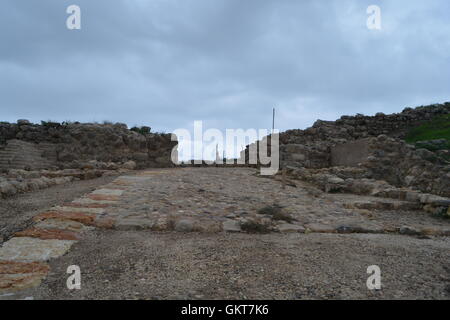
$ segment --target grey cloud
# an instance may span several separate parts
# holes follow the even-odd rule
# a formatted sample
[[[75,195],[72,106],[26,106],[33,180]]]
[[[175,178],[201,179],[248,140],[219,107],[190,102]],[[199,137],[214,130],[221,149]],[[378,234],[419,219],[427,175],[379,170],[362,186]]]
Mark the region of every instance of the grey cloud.
[[[280,129],[299,128],[311,125],[317,118],[334,119],[343,114],[386,112],[399,112],[404,107],[450,100],[448,85],[450,78],[450,24],[447,17],[450,7],[449,1],[385,1],[331,0],[327,1],[267,0],[153,0],[90,1],[86,0],[57,1],[7,0],[2,3],[0,18],[0,120],[13,121],[21,117],[33,120],[121,121],[133,125],[149,125],[158,130],[170,131],[180,127],[191,127],[193,120],[204,120],[206,126],[221,128],[270,128],[272,106],[277,106],[277,124]],[[382,9],[383,31],[371,31],[366,28],[366,7],[377,3]],[[69,4],[78,4],[82,10],[82,30],[70,31],[65,28],[66,9]]]

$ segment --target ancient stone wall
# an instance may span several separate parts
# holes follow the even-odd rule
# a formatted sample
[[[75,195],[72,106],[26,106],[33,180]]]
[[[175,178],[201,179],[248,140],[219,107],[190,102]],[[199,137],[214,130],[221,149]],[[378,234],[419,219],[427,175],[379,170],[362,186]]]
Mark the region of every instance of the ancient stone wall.
[[[171,134],[158,134],[150,133],[149,128],[136,132],[128,129],[125,124],[62,123],[51,123],[33,124],[25,120],[19,120],[16,124],[0,122],[0,169],[21,169],[25,168],[32,169],[40,169],[51,168],[55,169],[76,168],[81,168],[94,160],[105,163],[123,164],[130,160],[136,163],[137,168],[154,167],[164,167],[173,166],[171,159],[172,148],[177,145],[177,141],[171,141]]]
[[[402,186],[415,189],[424,192],[450,197],[450,163],[437,154],[426,149],[418,149],[412,146],[399,139],[390,138],[382,134],[376,138],[366,139],[364,142],[368,145],[369,155],[361,164],[361,168],[366,169],[372,179],[376,179],[383,180],[395,186]]]
[[[343,116],[339,119],[335,121],[325,121],[319,120],[315,122],[313,126],[304,130],[289,130],[280,134],[280,143],[281,161],[282,165],[295,166],[300,166],[308,168],[323,168],[331,166],[331,147],[364,138],[375,137],[383,134],[391,137],[403,139],[409,129],[430,120],[439,115],[450,113],[450,103],[447,103],[415,108],[406,108],[401,113],[388,115],[379,113],[374,116],[366,116],[362,115],[350,116]],[[295,147],[290,147],[290,145],[295,145]]]
[[[433,152],[407,144],[402,140],[410,129],[434,118],[439,115],[450,114],[450,103],[414,108],[408,108],[399,114],[385,115],[380,113],[374,116],[357,115],[353,116],[344,116],[336,121],[323,121],[319,120],[311,127],[305,130],[289,130],[280,134],[280,167],[293,169],[318,170],[341,166],[351,168],[339,170],[339,179],[371,179],[384,180],[397,187],[406,187],[443,196],[450,196],[450,164],[437,152]],[[244,153],[248,161],[249,145]],[[299,176],[307,177],[308,173],[304,173]]]

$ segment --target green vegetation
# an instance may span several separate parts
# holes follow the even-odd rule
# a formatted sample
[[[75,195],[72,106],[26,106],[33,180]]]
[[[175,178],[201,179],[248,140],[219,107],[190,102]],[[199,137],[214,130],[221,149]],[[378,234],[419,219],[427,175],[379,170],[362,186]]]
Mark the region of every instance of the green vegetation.
[[[424,124],[412,129],[407,135],[406,140],[409,143],[414,143],[418,141],[425,141],[441,139],[447,139],[447,146],[449,146],[450,140],[450,113],[445,115],[439,116],[428,122]]]
[[[50,121],[41,121],[41,125],[44,127],[49,128],[58,128],[62,125],[58,122],[49,120]]]
[[[448,150],[450,149],[450,114],[446,114],[435,118],[428,122],[410,130],[406,137],[406,142],[413,144],[417,147],[427,149],[431,151]],[[430,141],[433,140],[443,140],[440,142],[429,142],[423,143],[423,141]]]
[[[130,130],[136,132],[140,134],[145,135],[150,133],[151,129],[150,127],[145,126],[139,127],[135,126],[130,129]]]

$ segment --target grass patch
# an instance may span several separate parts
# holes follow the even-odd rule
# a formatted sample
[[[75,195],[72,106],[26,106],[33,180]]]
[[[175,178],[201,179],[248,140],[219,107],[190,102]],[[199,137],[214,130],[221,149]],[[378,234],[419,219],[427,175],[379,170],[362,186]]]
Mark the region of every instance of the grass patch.
[[[430,121],[412,129],[408,133],[405,140],[409,143],[414,144],[418,148],[423,148],[434,152],[441,150],[450,150],[450,114],[447,114],[436,117]],[[422,141],[438,140],[443,139],[447,141],[442,143],[437,144],[429,143],[419,143]],[[450,160],[450,156],[445,156],[446,160]]]
[[[419,141],[424,141],[442,139],[447,139],[447,148],[450,148],[450,114],[440,116],[436,117],[432,120],[417,127],[410,130],[406,137],[406,141],[409,143],[415,143]]]

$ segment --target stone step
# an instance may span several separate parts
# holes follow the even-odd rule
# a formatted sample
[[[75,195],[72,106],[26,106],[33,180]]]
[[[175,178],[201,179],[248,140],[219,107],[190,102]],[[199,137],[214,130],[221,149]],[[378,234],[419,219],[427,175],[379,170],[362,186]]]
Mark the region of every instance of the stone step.
[[[36,144],[24,141],[16,140],[9,140],[4,148],[0,150],[0,168],[5,169],[14,168],[21,169],[19,168],[29,167],[38,169],[41,168],[47,168],[54,165],[57,160],[55,147],[50,144]],[[51,155],[51,158],[43,157],[44,152],[46,156]]]

